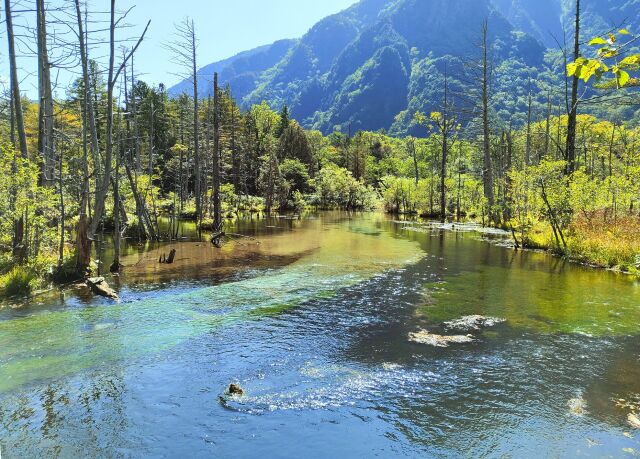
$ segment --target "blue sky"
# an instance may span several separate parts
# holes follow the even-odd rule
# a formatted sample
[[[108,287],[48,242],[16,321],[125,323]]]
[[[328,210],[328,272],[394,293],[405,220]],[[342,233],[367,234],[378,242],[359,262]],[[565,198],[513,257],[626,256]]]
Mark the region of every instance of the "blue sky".
[[[152,21],[147,37],[136,55],[135,63],[141,79],[153,83],[163,82],[169,87],[179,80],[173,73],[169,54],[162,46],[162,42],[171,41],[175,23],[188,16],[194,19],[199,41],[199,67],[242,51],[280,39],[300,37],[316,22],[326,16],[342,10],[353,4],[356,0],[127,0],[117,0],[117,8],[124,10],[136,5],[126,20],[135,27],[121,35],[134,35],[140,32],[148,20]],[[21,89],[31,97],[36,94],[34,89],[38,79],[27,76],[28,71],[35,72],[37,63],[32,59],[22,58],[19,64],[23,69],[21,75],[24,79]],[[0,64],[3,76],[8,75],[5,31],[3,23],[0,45]],[[89,0],[90,9],[106,10],[109,3],[105,0]],[[92,54],[96,57],[102,56],[106,50],[94,49]],[[70,77],[60,74],[60,80],[63,84]],[[55,5],[63,0],[51,0],[50,5]]]

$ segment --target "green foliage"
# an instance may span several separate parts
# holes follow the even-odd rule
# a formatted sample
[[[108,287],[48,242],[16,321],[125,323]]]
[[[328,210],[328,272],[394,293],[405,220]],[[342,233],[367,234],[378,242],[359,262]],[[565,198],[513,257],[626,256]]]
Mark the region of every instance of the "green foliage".
[[[275,137],[279,138],[283,135],[290,125],[289,111],[287,105],[284,105],[281,110],[279,115],[280,119],[277,127],[275,133]]]
[[[1,276],[0,277],[0,290],[4,295],[9,296],[28,295],[32,290],[35,284],[36,279],[36,275],[31,269],[21,266],[16,266],[7,273]]]
[[[288,182],[291,192],[297,192],[307,193],[310,191],[309,182],[310,179],[307,166],[297,159],[285,159],[280,166],[280,173],[283,179]]]
[[[581,57],[567,65],[567,74],[582,79],[586,84],[593,76],[601,89],[615,88],[619,89],[628,86],[636,86],[640,84],[638,78],[632,78],[629,72],[637,72],[640,68],[640,53],[629,53],[625,55],[632,43],[636,41],[638,37],[632,37],[629,31],[625,29],[620,29],[617,34],[609,33],[606,38],[596,37],[589,41],[589,46],[597,48],[593,57],[589,58]],[[611,77],[602,81],[605,76]]]
[[[370,187],[365,186],[362,182],[356,180],[347,169],[331,164],[323,168],[311,182],[315,190],[312,196],[311,203],[324,209],[338,208],[348,210],[359,210],[371,209],[375,207],[375,191]]]
[[[573,173],[569,182],[570,206],[577,212],[581,213],[584,218],[589,222],[593,222],[599,211],[607,207],[608,203],[607,194],[607,189],[604,183],[596,178],[592,178],[587,175],[583,168]]]
[[[55,251],[57,239],[55,228],[50,224],[55,218],[55,197],[52,189],[38,186],[40,167],[38,162],[22,157],[11,147],[4,145],[0,147],[0,170],[7,179],[0,181],[0,213],[3,217],[0,221],[0,245],[13,251],[14,261],[25,265],[37,257],[39,250],[51,252]],[[23,231],[17,231],[16,226],[22,227]]]

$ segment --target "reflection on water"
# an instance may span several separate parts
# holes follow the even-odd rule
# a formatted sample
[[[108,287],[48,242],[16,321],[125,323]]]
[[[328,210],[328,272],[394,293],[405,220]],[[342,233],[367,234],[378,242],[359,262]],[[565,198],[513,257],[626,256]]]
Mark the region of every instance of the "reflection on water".
[[[482,242],[479,235],[438,230],[410,231],[380,215],[351,215],[332,213],[301,220],[274,219],[238,222],[235,231],[256,239],[238,238],[220,251],[193,240],[128,253],[119,286],[122,302],[114,303],[70,293],[64,298],[0,312],[0,442],[4,456],[121,456],[206,455],[253,457],[259,454],[290,457],[365,456],[619,456],[640,449],[639,435],[625,421],[634,404],[617,404],[618,399],[640,400],[639,285],[630,278],[567,264],[542,254],[516,252]],[[505,317],[507,322],[481,334],[475,343],[440,349],[408,342],[407,335],[420,329],[438,329],[442,321],[472,313]],[[242,384],[247,395],[221,406],[217,398],[231,381]],[[178,252],[175,266],[157,264],[160,253],[174,246]],[[578,415],[569,408],[571,399],[584,402],[584,414]]]

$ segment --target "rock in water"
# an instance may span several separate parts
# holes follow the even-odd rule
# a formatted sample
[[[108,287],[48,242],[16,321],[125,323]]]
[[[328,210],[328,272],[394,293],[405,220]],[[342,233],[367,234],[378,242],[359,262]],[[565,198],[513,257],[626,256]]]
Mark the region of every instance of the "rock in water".
[[[103,277],[96,277],[94,278],[87,278],[86,281],[87,286],[92,290],[94,294],[108,298],[116,300],[119,298],[116,292],[112,289],[109,286]]]
[[[506,321],[507,320],[502,318],[488,317],[477,315],[470,315],[451,321],[445,322],[444,325],[447,329],[451,329],[463,331],[479,330],[483,328],[492,327],[498,324]]]
[[[243,395],[244,393],[244,391],[239,385],[235,384],[230,384],[228,389],[227,392],[230,395]]]
[[[567,404],[570,412],[575,415],[580,416],[586,413],[586,406],[587,406],[586,402],[583,398],[579,397],[568,400]]]
[[[425,344],[437,347],[448,347],[452,343],[460,344],[473,342],[474,340],[473,336],[469,335],[441,335],[433,334],[425,330],[409,334],[409,341],[421,344]]]
[[[632,413],[630,413],[627,418],[627,420],[630,426],[636,429],[640,429],[640,418],[636,415]]]

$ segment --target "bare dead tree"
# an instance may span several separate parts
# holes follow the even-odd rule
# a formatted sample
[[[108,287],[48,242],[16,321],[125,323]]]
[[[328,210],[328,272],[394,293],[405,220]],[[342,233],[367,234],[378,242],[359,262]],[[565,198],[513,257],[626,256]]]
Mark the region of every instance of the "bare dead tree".
[[[222,233],[222,227],[221,203],[220,194],[220,186],[221,182],[220,165],[220,103],[218,83],[218,74],[214,72],[214,103],[213,126],[214,134],[213,157],[213,161],[212,165],[213,171],[213,199],[214,221],[214,233]]]
[[[76,15],[78,30],[77,34],[82,68],[83,90],[83,153],[83,186],[82,197],[80,205],[79,220],[77,227],[76,246],[76,270],[80,273],[85,273],[89,268],[91,253],[91,240],[89,236],[89,225],[87,213],[87,207],[89,203],[89,192],[88,147],[87,137],[90,137],[94,158],[99,156],[99,143],[92,95],[90,82],[88,56],[86,46],[86,36],[84,28],[84,21],[79,0],[75,0]]]
[[[115,68],[115,44],[116,40],[115,35],[116,30],[115,7],[115,0],[111,0],[109,37],[109,58],[107,88],[106,127],[106,142],[102,177],[99,178],[96,188],[93,218],[89,230],[89,238],[92,239],[100,224],[102,219],[105,207],[105,201],[112,178],[112,168],[114,141],[113,138],[114,114],[114,105],[113,101],[114,89],[120,75],[128,61],[138,48],[144,38],[150,24],[150,20],[147,24],[142,34],[135,45],[125,57],[119,67]]]
[[[16,58],[15,38],[14,33],[12,12],[10,0],[5,0],[5,20],[7,32],[10,70],[11,90],[11,136],[15,148],[15,132],[17,131],[18,140],[21,156],[26,159],[28,156],[28,151],[21,97]],[[22,214],[13,220],[12,252],[14,259],[19,263],[23,263],[26,251],[25,240],[25,219]],[[11,198],[12,204],[15,200],[15,194]],[[13,170],[15,171],[15,158]]]
[[[46,186],[52,186],[55,180],[55,171],[54,134],[54,104],[52,90],[49,55],[47,41],[47,24],[44,0],[36,0],[37,16],[38,81],[39,103],[38,149],[42,158],[42,162],[41,183]]]
[[[197,70],[197,57],[198,43],[193,19],[186,18],[180,23],[175,25],[175,37],[174,41],[164,44],[165,48],[173,54],[173,62],[183,69],[181,76],[189,78],[192,82],[193,98],[193,142],[195,183],[194,196],[195,194],[196,219],[200,224],[202,221],[202,192],[201,187],[202,183],[202,164],[200,152],[200,134],[199,105]]]
[[[17,133],[20,152],[23,158],[27,158],[28,154],[24,117],[21,100],[20,85],[18,74],[18,69],[16,61],[16,54],[15,39],[11,6],[11,0],[5,0],[5,20],[7,33],[11,86],[11,93],[12,105],[15,121],[15,126]]]
[[[482,93],[482,104],[481,108],[483,132],[483,176],[484,194],[488,204],[489,212],[490,218],[495,199],[494,196],[493,170],[490,146],[490,127],[489,112],[490,108],[489,104],[490,98],[489,92],[490,88],[489,53],[488,32],[488,21],[484,20],[481,30],[482,38],[481,46],[482,54],[482,75],[481,79]]]
[[[574,75],[571,81],[571,102],[569,107],[568,118],[566,144],[566,154],[567,166],[566,173],[570,174],[575,171],[576,149],[576,136],[577,122],[578,100],[579,80],[578,76]],[[574,47],[573,54],[574,61],[580,57],[580,35],[581,15],[580,0],[576,0],[575,19]]]

